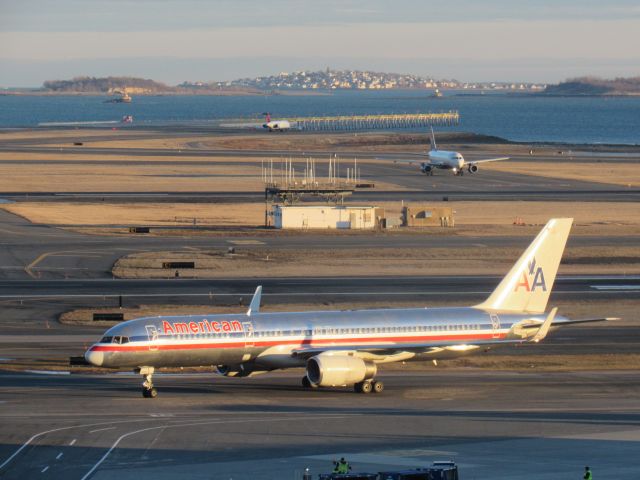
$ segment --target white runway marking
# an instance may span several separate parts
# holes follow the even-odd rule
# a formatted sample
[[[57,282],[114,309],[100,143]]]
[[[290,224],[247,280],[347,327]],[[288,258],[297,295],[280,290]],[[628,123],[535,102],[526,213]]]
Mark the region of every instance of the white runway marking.
[[[72,446],[76,443],[77,439],[73,439],[70,443],[69,446]]]
[[[102,425],[107,425],[115,423],[127,423],[145,421],[143,420],[123,420],[125,421],[112,422],[103,422],[77,425],[48,430],[41,432],[36,434],[31,437],[8,458],[0,465],[0,470],[10,462],[23,450],[29,445],[36,439],[47,434],[66,430],[76,428],[90,427]],[[75,438],[71,444],[72,446],[75,442]]]
[[[45,473],[49,468],[49,466],[47,466],[41,470],[41,473]]]
[[[56,456],[56,460],[61,460],[59,459],[63,456],[63,452],[61,452]]]
[[[25,370],[25,372],[29,373],[45,375],[70,375],[70,371],[60,371],[50,370],[52,371],[44,370]]]
[[[266,243],[265,242],[257,240],[227,240],[227,243],[229,243],[237,245],[263,245]]]
[[[107,430],[111,430],[116,428],[114,425],[113,427],[109,427],[98,429],[93,430],[89,431],[89,433],[93,433]]]
[[[640,285],[601,285],[597,286],[591,285],[590,287],[597,290],[603,290],[607,291],[616,290],[640,290]]]
[[[186,423],[182,424],[164,425],[141,429],[124,434],[120,436],[103,456],[80,480],[86,480],[95,472],[122,440],[136,434],[154,430],[181,427],[197,426],[217,424],[238,424],[251,422],[256,423],[277,422],[299,420],[302,418],[306,421],[314,419],[334,419],[345,418],[350,416],[361,415],[359,414],[353,414],[351,415],[330,415],[304,416],[288,417],[276,419],[259,419],[237,420],[216,420]]]

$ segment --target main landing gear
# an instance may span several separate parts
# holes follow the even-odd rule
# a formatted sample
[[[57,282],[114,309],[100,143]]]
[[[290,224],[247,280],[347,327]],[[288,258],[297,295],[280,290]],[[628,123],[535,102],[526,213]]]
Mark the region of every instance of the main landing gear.
[[[142,394],[144,398],[155,398],[158,393],[156,389],[153,385],[152,378],[154,371],[154,367],[141,367],[138,372],[143,375],[144,379],[142,386]]]
[[[355,392],[360,393],[368,394],[369,393],[381,393],[384,389],[384,385],[382,381],[372,380],[374,379],[370,379],[354,384],[353,387]],[[306,375],[301,379],[302,386],[306,389],[316,389],[319,387],[310,381]]]
[[[382,381],[372,380],[365,380],[365,381],[354,384],[354,391],[358,393],[362,393],[367,394],[372,392],[375,393],[381,393],[384,389],[384,385]]]

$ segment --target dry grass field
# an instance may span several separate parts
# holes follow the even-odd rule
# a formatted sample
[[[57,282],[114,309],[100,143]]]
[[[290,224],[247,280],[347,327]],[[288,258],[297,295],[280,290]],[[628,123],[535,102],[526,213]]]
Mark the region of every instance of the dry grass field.
[[[592,164],[588,166],[581,165],[579,160],[570,161],[560,160],[556,163],[528,161],[527,162],[509,161],[496,162],[483,165],[482,169],[553,178],[620,185],[631,188],[638,188],[640,184],[640,169],[636,163],[628,162]]]
[[[505,274],[523,251],[515,248],[491,248],[480,246],[460,251],[443,248],[319,249],[296,249],[236,248],[236,254],[229,254],[222,249],[214,250],[154,252],[133,253],[118,260],[111,271],[118,278],[165,278],[174,276],[175,270],[163,268],[163,262],[194,261],[196,268],[179,270],[182,278],[244,278],[303,277],[312,272],[314,276],[338,276],[346,272],[351,276],[370,276],[459,275]],[[640,248],[630,247],[617,248],[615,254],[597,247],[575,247],[566,249],[560,270],[560,274],[640,274]]]
[[[35,223],[76,226],[117,225],[141,225],[152,226],[191,225],[195,217],[199,225],[260,227],[264,224],[264,203],[203,204],[185,203],[160,203],[52,202],[25,202],[23,203],[4,204],[0,207],[22,216]],[[599,235],[608,234],[640,234],[640,217],[637,205],[631,202],[539,202],[523,201],[509,202],[508,212],[504,211],[505,202],[495,201],[476,202],[472,201],[453,202],[428,202],[434,206],[449,206],[455,209],[456,228],[445,231],[450,234],[462,231],[478,234],[474,226],[487,226],[486,234],[494,234],[497,227],[501,232],[507,226],[511,227],[517,216],[533,227],[544,224],[551,217],[573,217],[576,233]],[[379,206],[384,208],[388,217],[400,216],[401,202],[375,202]],[[516,234],[529,234],[528,228],[508,228]],[[425,229],[425,233],[443,232],[437,228]],[[182,222],[176,222],[176,217],[184,218]]]

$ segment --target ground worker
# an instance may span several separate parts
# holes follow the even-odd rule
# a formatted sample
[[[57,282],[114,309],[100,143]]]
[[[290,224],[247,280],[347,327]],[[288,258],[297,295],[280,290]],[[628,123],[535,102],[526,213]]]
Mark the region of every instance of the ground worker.
[[[351,467],[345,459],[343,456],[338,463],[334,461],[334,469],[333,473],[342,474],[347,474],[351,468]]]
[[[584,480],[593,480],[593,478],[592,473],[589,466],[585,466],[585,473],[583,477]]]

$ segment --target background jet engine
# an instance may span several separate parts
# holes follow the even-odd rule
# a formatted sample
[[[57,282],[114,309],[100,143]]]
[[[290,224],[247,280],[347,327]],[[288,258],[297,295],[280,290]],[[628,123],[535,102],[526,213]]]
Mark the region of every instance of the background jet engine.
[[[325,387],[334,386],[352,385],[372,378],[377,374],[377,367],[374,363],[366,362],[359,358],[347,355],[337,355],[321,354],[316,356],[309,358],[307,362],[307,377],[312,384]]]
[[[421,166],[421,171],[424,173],[428,173],[432,171],[432,166],[426,163],[422,163]]]
[[[470,164],[469,163],[468,168],[469,173],[476,173],[478,170],[478,166],[474,164]]]

